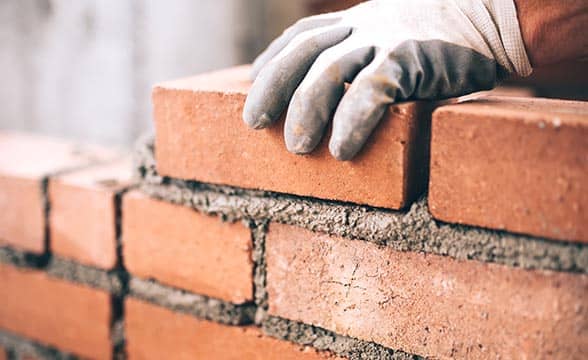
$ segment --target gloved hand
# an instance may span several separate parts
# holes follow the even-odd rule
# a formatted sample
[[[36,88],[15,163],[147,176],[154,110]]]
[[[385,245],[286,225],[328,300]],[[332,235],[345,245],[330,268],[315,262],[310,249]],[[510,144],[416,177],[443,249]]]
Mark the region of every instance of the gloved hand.
[[[254,82],[245,103],[243,119],[251,127],[257,129],[266,127],[279,118],[284,109],[288,106],[284,132],[286,145],[289,151],[302,154],[312,151],[320,141],[328,121],[334,116],[329,148],[332,155],[340,160],[349,160],[359,151],[377,124],[389,104],[407,99],[441,99],[493,88],[498,78],[512,72],[525,76],[531,73],[531,67],[524,48],[513,0],[372,0],[343,11],[304,18],[286,30],[253,63]],[[344,82],[353,82],[344,94]]]

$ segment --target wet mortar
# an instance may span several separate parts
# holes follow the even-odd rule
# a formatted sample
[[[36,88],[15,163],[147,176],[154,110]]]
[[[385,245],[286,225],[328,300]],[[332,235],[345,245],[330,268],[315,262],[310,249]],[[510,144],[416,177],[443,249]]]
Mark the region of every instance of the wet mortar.
[[[262,326],[264,333],[274,337],[307,346],[311,346],[319,350],[327,350],[352,360],[375,359],[406,360],[412,360],[423,359],[421,356],[413,355],[400,351],[395,351],[372,342],[369,342],[337,334],[321,328],[306,324],[272,316],[270,316],[264,322]]]
[[[201,295],[191,293],[157,283],[151,280],[142,279],[135,277],[131,277],[129,284],[129,295],[136,298],[156,304],[175,311],[192,315],[201,318],[229,325],[239,325],[252,324],[255,314],[255,305],[251,303],[242,304],[238,305]]]

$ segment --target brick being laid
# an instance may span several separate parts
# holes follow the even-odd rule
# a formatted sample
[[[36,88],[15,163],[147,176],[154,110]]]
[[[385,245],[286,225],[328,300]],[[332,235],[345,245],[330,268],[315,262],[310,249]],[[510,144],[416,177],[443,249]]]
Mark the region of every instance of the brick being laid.
[[[546,355],[555,359],[580,358],[588,352],[588,317],[586,303],[588,291],[588,276],[584,274],[522,269],[470,260],[458,260],[443,256],[399,251],[372,243],[315,233],[295,226],[272,223],[266,238],[267,288],[270,315],[302,322],[406,352],[436,358],[540,358]]]
[[[434,217],[439,220],[527,234],[565,241],[588,243],[588,102],[526,98],[487,97],[439,108],[433,114],[431,153],[431,170],[429,190],[429,208]]]
[[[87,145],[81,146],[68,142],[35,135],[3,131],[0,136],[0,245],[8,245],[35,253],[41,253],[45,251],[45,214],[47,203],[45,191],[47,176],[108,159],[114,157],[114,152],[105,149]]]
[[[242,122],[242,109],[250,84],[248,78],[249,66],[244,66],[156,85],[153,91],[154,116],[156,132],[156,155],[158,172],[163,176],[219,184],[364,204],[395,209],[406,207],[425,190],[428,170],[428,154],[430,115],[433,105],[427,102],[409,102],[391,106],[365,147],[353,161],[339,162],[330,156],[327,146],[327,135],[314,153],[302,156],[291,154],[286,150],[282,133],[284,119],[268,129],[256,131],[250,129]]]
[[[117,247],[117,196],[132,184],[132,168],[130,157],[116,161],[94,166],[52,177],[49,182],[48,192],[51,209],[49,216],[50,244],[52,253],[60,256],[76,260],[84,264],[106,269],[110,269],[114,267],[117,261],[116,255]]]

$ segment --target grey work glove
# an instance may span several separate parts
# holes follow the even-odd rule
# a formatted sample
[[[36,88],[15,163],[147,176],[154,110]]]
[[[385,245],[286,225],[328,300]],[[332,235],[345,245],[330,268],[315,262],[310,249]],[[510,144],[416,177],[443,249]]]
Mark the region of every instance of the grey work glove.
[[[253,63],[254,82],[245,103],[243,119],[251,127],[257,129],[266,127],[279,118],[288,105],[284,132],[286,145],[289,151],[301,154],[311,152],[320,141],[329,119],[334,116],[329,148],[332,155],[339,160],[349,160],[359,151],[390,104],[407,99],[438,99],[464,95],[474,91],[492,89],[498,77],[514,72],[525,77],[531,70],[522,39],[513,0],[372,0],[343,11],[304,18],[286,30]],[[353,82],[345,93],[345,82]]]

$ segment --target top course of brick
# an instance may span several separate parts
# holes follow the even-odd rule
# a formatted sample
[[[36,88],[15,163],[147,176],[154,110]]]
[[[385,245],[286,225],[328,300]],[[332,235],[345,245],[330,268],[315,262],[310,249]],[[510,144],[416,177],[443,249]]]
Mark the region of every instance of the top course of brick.
[[[16,132],[2,131],[0,135],[0,175],[31,179],[37,179],[65,171],[96,163],[107,161],[115,158],[118,154],[114,151],[98,146],[77,144],[69,141],[64,141],[49,137]]]
[[[534,98],[486,97],[458,104],[445,106],[436,110],[433,116],[431,154],[431,175],[429,189],[429,208],[434,217],[444,221],[492,228],[568,241],[588,242],[588,137],[588,102],[556,100]]]
[[[0,135],[0,214],[0,245],[7,244],[25,250],[41,254],[44,250],[45,220],[44,215],[46,204],[44,187],[48,176],[57,174],[92,164],[99,163],[113,158],[117,155],[115,151],[111,151],[97,146],[75,144],[71,142],[61,141],[41,136],[3,131]]]
[[[158,172],[165,176],[190,180],[349,202],[394,209],[405,208],[425,190],[428,176],[428,152],[431,104],[426,102],[409,102],[391,106],[366,146],[353,161],[340,162],[330,156],[327,146],[328,135],[312,154],[300,156],[289,153],[285,147],[282,133],[283,119],[270,128],[259,131],[249,130],[242,120],[242,108],[250,85],[248,65],[156,85],[153,91],[154,114],[156,131],[156,155]]]

